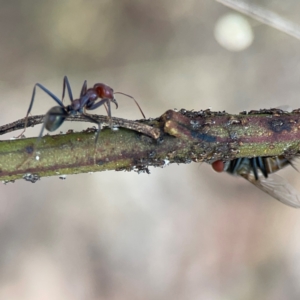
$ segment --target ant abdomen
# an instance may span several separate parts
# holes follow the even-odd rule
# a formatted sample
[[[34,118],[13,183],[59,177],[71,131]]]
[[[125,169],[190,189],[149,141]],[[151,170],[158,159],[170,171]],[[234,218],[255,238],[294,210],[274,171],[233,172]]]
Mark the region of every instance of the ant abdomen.
[[[45,126],[46,129],[51,132],[54,131],[59,128],[64,121],[68,114],[63,107],[57,106],[55,106],[49,110],[45,116],[44,122]]]

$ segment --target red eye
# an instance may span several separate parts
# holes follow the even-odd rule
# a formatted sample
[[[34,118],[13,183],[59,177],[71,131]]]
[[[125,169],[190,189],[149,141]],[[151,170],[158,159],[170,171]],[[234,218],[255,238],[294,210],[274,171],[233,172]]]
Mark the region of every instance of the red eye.
[[[217,172],[223,172],[224,170],[224,162],[220,160],[218,160],[212,163],[212,168]]]
[[[113,89],[106,85],[101,83],[93,85],[95,90],[96,90],[98,95],[100,98],[113,99]]]

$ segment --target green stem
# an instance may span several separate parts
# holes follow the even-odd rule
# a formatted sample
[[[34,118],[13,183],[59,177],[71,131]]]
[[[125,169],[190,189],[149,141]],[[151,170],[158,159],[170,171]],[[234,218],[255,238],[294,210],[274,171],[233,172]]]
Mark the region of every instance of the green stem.
[[[117,132],[107,128],[102,130],[97,144],[95,144],[95,132],[90,130],[80,133],[73,133],[61,135],[44,136],[38,144],[36,138],[1,141],[0,146],[0,180],[9,181],[21,178],[34,181],[40,177],[111,170],[134,170],[140,172],[148,172],[148,166],[162,167],[169,163],[183,163],[219,160],[230,160],[240,157],[269,156],[284,155],[288,157],[293,157],[299,152],[300,132],[300,115],[298,109],[290,113],[285,113],[279,110],[266,110],[250,112],[250,114],[231,115],[224,113],[216,113],[208,111],[194,112],[183,111],[179,112],[169,110],[159,118],[152,120],[144,120],[136,122],[125,120],[128,124],[135,123],[132,127],[140,128],[139,132],[128,128],[120,128]],[[150,134],[142,133],[147,129]],[[155,139],[149,136],[160,137]]]

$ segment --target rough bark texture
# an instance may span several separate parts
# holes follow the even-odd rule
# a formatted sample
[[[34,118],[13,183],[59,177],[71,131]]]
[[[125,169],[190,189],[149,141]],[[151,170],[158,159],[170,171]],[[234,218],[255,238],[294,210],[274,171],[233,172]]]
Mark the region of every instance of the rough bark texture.
[[[135,121],[122,120],[125,122],[116,124],[118,119],[114,118],[111,125],[115,127],[123,127],[116,131],[108,128],[102,130],[97,144],[95,144],[96,131],[89,129],[80,133],[70,133],[61,135],[45,136],[37,143],[37,138],[2,141],[0,145],[0,179],[4,181],[10,181],[22,178],[34,182],[44,176],[48,176],[103,171],[107,170],[149,172],[148,167],[153,166],[163,167],[170,163],[184,163],[208,161],[213,161],[218,159],[229,160],[241,157],[268,156],[284,155],[288,157],[294,157],[299,152],[300,132],[300,114],[298,110],[288,113],[277,109],[254,111],[237,115],[231,115],[224,112],[212,112],[208,110],[196,112],[182,110],[178,112],[170,110],[157,119]],[[1,134],[14,130],[24,128],[24,119],[7,125],[0,127]],[[43,116],[29,117],[28,127],[43,122]],[[79,117],[71,120],[85,121]],[[107,118],[99,115],[99,119]]]

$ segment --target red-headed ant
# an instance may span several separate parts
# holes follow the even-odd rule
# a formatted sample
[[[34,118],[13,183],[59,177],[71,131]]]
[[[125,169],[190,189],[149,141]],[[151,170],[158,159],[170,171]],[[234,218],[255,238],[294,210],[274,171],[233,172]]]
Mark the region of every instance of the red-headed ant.
[[[98,130],[96,140],[96,143],[101,129],[100,123],[84,112],[87,110],[93,110],[103,105],[105,106],[109,119],[111,119],[111,109],[110,102],[114,103],[118,109],[118,102],[114,97],[115,94],[122,94],[134,100],[144,118],[146,118],[141,108],[135,99],[131,96],[121,92],[114,92],[112,88],[102,83],[97,83],[91,88],[87,89],[87,81],[85,80],[82,87],[79,99],[73,99],[71,87],[67,76],[65,76],[63,82],[62,100],[61,100],[41,84],[37,83],[34,85],[31,101],[26,115],[25,130],[18,136],[20,136],[25,132],[28,116],[31,111],[34,102],[36,90],[36,86],[40,88],[54,100],[59,106],[52,107],[45,116],[44,123],[39,136],[39,140],[41,138],[45,127],[49,132],[52,132],[59,128],[68,116],[77,114],[81,114],[90,121],[98,124]],[[66,87],[71,103],[72,104],[64,106],[63,102]]]

